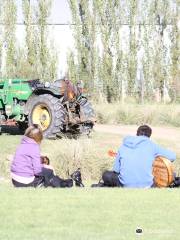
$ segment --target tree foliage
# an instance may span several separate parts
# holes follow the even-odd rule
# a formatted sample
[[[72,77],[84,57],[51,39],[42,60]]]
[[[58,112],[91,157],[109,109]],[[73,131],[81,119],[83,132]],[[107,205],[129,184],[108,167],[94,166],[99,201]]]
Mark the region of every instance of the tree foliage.
[[[110,101],[120,99],[123,101],[128,97],[132,97],[137,99],[142,102],[148,100],[166,101],[170,97],[172,90],[177,96],[179,93],[179,79],[180,75],[179,68],[179,46],[180,26],[177,25],[180,21],[178,0],[172,0],[168,1],[160,0],[129,0],[125,1],[113,0],[97,0],[89,1],[77,0],[69,0],[69,4],[72,14],[72,20],[74,24],[73,30],[75,41],[75,50],[74,59],[79,59],[73,62],[78,70],[79,78],[86,81],[87,85],[92,88],[94,93],[99,95],[103,93],[107,101],[112,102]],[[69,70],[70,73],[73,66],[71,63]]]
[[[57,56],[53,42],[49,37],[47,23],[50,14],[51,6],[51,0],[37,0],[33,1],[27,0],[21,0],[24,21],[25,31],[25,40],[23,45],[20,45],[16,38],[17,9],[16,2],[13,0],[6,0],[2,1],[3,11],[0,11],[0,15],[2,18],[3,28],[2,26],[3,37],[2,42],[0,38],[0,57],[5,45],[5,55],[3,58],[4,62],[4,67],[1,75],[7,78],[13,78],[17,77],[24,78],[39,78],[42,80],[52,80],[56,79],[57,69]]]
[[[5,76],[8,77],[13,78],[11,77],[15,76],[16,64],[17,66],[16,57],[16,34],[15,36],[16,30],[16,26],[17,12],[17,8],[15,2],[12,0],[5,0],[7,1],[3,1],[3,15],[2,17],[4,25],[4,37],[5,51],[6,56],[5,61]]]

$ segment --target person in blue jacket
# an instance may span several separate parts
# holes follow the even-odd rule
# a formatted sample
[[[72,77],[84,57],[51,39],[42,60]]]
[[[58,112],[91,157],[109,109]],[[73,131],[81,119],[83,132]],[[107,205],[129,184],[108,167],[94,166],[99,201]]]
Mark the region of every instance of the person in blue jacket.
[[[118,186],[128,187],[133,188],[145,188],[152,187],[153,183],[152,166],[154,161],[157,156],[163,156],[173,162],[176,158],[176,154],[173,152],[159,146],[150,140],[150,137],[152,133],[152,129],[146,125],[141,125],[137,130],[137,136],[128,136],[124,138],[123,143],[119,149],[113,167],[113,171],[104,171],[102,178],[104,182],[104,185],[113,187]]]

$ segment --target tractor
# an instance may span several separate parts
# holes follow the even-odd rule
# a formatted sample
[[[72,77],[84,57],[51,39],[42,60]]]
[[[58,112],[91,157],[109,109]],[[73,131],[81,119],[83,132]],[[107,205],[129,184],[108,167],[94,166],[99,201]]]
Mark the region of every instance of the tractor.
[[[83,92],[82,82],[74,84],[69,80],[65,78],[64,79],[60,79],[53,82],[42,82],[38,79],[33,80],[21,79],[4,79],[0,80],[0,125],[13,126],[17,126],[22,132],[26,129],[28,125],[37,124],[42,128],[44,137],[49,138],[54,138],[66,135],[76,136],[83,134],[89,135],[95,122],[95,114],[91,104]]]

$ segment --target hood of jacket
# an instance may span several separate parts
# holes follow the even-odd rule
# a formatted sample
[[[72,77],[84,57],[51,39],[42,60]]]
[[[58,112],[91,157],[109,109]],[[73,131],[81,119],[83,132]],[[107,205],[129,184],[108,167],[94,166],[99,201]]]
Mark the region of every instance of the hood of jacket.
[[[141,144],[145,142],[149,141],[149,138],[145,136],[126,136],[128,137],[124,138],[123,143],[123,145],[129,148],[133,148],[132,149],[136,148]]]

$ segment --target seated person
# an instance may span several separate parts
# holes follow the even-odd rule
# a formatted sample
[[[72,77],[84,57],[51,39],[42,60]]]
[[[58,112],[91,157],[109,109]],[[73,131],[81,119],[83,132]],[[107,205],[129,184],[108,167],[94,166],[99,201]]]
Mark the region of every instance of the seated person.
[[[55,175],[53,167],[49,165],[49,158],[45,156],[40,156],[40,145],[43,138],[43,134],[41,128],[37,124],[33,124],[33,125],[27,128],[23,137],[22,138],[21,143],[18,147],[12,161],[11,168],[11,172],[12,182],[15,187],[35,187],[39,186],[64,187],[73,187],[73,179],[68,179],[64,180]]]
[[[152,131],[150,127],[146,125],[141,125],[137,130],[137,136],[129,136],[124,138],[122,146],[119,149],[113,167],[113,171],[105,171],[102,177],[105,186],[117,187],[121,187],[121,186],[125,187],[138,188],[149,188],[154,186],[152,171],[152,166],[154,161],[157,156],[162,156],[170,160],[170,161],[174,161],[176,157],[175,153],[159,146],[150,140],[150,138]]]
[[[42,156],[40,157],[41,161],[41,162],[43,166],[43,168],[50,169],[52,170],[54,175],[56,175],[54,168],[51,164],[50,166],[50,161],[48,157],[46,156]]]
[[[70,175],[71,179],[63,179],[56,175],[56,174],[53,167],[50,165],[50,161],[48,157],[46,156],[41,156],[41,163],[43,164],[42,173],[43,177],[44,175],[44,186],[46,187],[50,186],[55,187],[72,187],[73,185],[73,181],[75,182],[75,186],[82,187],[84,187],[84,185],[82,182],[81,173],[79,168],[74,172]]]
[[[42,156],[40,157],[43,168],[42,166],[42,175],[44,178],[44,186],[47,187],[71,187],[73,186],[73,182],[72,179],[62,179],[58,176],[55,173],[54,169],[51,164],[50,166],[50,161],[48,157],[46,156]]]
[[[12,182],[15,187],[35,187],[40,183],[41,179],[41,174],[43,165],[41,164],[40,157],[40,145],[43,138],[43,134],[41,129],[40,128],[37,124],[33,124],[33,125],[27,128],[19,146],[18,147],[12,161],[11,168],[11,172]]]

